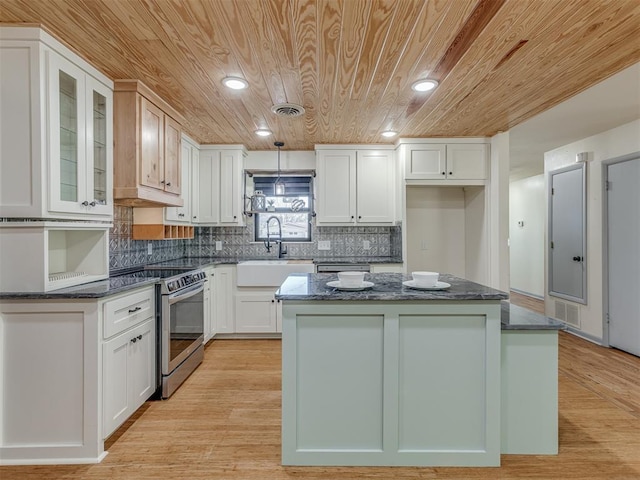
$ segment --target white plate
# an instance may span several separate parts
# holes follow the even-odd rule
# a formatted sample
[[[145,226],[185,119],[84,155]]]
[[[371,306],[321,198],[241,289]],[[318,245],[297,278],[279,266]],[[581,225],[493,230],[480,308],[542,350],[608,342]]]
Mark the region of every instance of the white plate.
[[[414,280],[403,281],[402,284],[410,288],[421,290],[444,290],[452,286],[448,283],[439,281],[433,286],[421,286],[416,284]]]
[[[375,283],[365,281],[359,286],[342,286],[340,281],[331,281],[326,284],[328,287],[335,288],[339,290],[350,291],[359,291],[367,289],[372,287]]]

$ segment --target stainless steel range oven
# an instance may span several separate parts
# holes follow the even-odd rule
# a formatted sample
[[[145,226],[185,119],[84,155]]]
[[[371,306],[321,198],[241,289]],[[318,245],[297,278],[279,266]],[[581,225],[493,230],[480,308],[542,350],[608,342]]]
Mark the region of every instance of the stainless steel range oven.
[[[164,278],[160,283],[160,301],[158,306],[160,311],[159,324],[159,359],[160,367],[159,376],[162,398],[168,398],[184,381],[203,360],[204,356],[204,284],[206,280],[206,274],[201,270],[193,270]]]
[[[204,357],[204,286],[207,275],[200,269],[177,267],[160,267],[148,266],[143,268],[124,269],[117,272],[112,272],[112,276],[130,276],[140,278],[157,278],[156,291],[157,342],[156,389],[153,398],[168,398],[200,364]]]

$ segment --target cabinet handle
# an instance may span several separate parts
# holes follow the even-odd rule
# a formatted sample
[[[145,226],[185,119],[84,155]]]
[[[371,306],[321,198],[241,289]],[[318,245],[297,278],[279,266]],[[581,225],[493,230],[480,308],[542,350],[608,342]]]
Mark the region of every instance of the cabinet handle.
[[[197,216],[193,216],[193,219],[197,219]]]
[[[183,217],[186,215],[183,213],[178,214],[179,217]]]
[[[85,200],[85,201],[82,202],[81,205],[86,207],[87,206],[89,205],[89,202]]]
[[[130,313],[134,313],[138,311],[142,310],[142,307],[138,306],[133,309],[129,309],[128,312]]]
[[[171,186],[171,182],[167,182],[166,185],[167,186]]]
[[[137,342],[137,338],[135,337],[130,340],[132,343],[136,343]]]

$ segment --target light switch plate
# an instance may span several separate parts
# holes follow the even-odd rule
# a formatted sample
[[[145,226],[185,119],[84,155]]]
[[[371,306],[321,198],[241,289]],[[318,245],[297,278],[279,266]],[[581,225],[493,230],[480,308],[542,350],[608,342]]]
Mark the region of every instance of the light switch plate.
[[[222,241],[216,241],[215,244],[215,250],[217,251],[221,251],[222,249]]]
[[[147,247],[147,253],[148,255],[152,255],[153,251],[153,246],[151,242],[148,242]]]
[[[363,240],[363,249],[366,250],[370,250],[371,246],[370,245],[370,241],[368,240]]]
[[[318,250],[330,250],[331,248],[331,241],[329,240],[325,240],[323,241],[318,241]]]

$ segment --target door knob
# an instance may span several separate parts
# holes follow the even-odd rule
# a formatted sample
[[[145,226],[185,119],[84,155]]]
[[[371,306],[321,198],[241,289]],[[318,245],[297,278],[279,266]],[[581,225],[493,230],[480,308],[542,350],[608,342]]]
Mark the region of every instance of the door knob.
[[[578,262],[580,262],[584,259],[580,256],[574,256],[573,259],[573,261]]]

